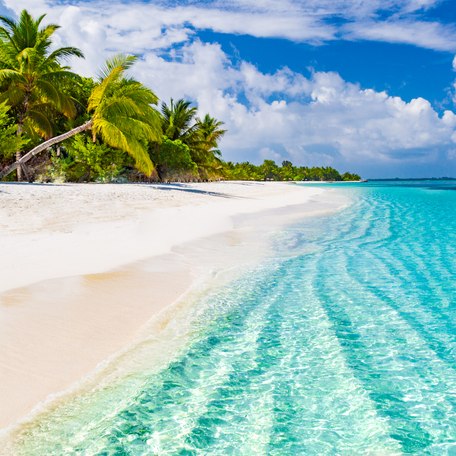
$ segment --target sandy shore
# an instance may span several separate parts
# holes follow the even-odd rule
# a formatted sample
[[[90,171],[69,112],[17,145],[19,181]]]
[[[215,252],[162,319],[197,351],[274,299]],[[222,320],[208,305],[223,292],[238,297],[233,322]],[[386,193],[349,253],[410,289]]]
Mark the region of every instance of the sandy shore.
[[[254,244],[260,237],[254,233],[266,232],[271,221],[254,215],[287,207],[298,208],[296,214],[312,214],[336,208],[332,191],[281,183],[212,183],[207,184],[153,185],[64,185],[0,184],[0,386],[0,429],[5,429],[23,419],[37,406],[51,396],[65,391],[140,336],[142,328],[151,318],[181,297],[192,285],[218,270],[236,265],[243,259],[256,257]],[[196,248],[182,247],[201,238],[208,238]],[[282,219],[278,211],[273,220]],[[235,221],[244,216],[242,224]]]

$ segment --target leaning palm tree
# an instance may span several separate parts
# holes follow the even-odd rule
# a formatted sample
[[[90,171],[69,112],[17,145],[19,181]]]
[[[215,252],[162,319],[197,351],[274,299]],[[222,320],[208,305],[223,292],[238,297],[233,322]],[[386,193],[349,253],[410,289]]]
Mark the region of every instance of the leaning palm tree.
[[[148,176],[152,174],[154,166],[147,151],[147,144],[151,141],[159,142],[161,138],[161,122],[159,113],[151,106],[157,104],[158,98],[152,91],[137,81],[125,77],[125,73],[137,59],[133,56],[117,55],[107,61],[105,67],[101,72],[99,82],[93,90],[89,98],[87,111],[90,117],[85,123],[63,134],[50,139],[31,150],[10,166],[0,173],[0,179],[13,171],[36,155],[56,144],[74,136],[79,133],[91,130],[94,141],[98,135],[107,145],[124,151],[133,157],[139,170]]]
[[[69,71],[67,67],[61,65],[61,60],[72,56],[83,57],[81,51],[73,47],[65,47],[52,50],[52,36],[59,26],[52,24],[45,26],[41,25],[44,15],[35,20],[25,9],[21,14],[17,22],[7,17],[0,16],[0,87],[2,91],[0,102],[5,101],[11,106],[17,117],[17,132],[19,136],[25,133],[29,137],[37,134],[45,138],[51,137],[53,133],[52,116],[57,112],[69,118],[74,117],[76,110],[72,98],[65,93],[65,87],[77,80],[79,76]],[[16,153],[17,161],[22,156],[19,149]],[[18,170],[19,181],[21,176],[21,166]]]

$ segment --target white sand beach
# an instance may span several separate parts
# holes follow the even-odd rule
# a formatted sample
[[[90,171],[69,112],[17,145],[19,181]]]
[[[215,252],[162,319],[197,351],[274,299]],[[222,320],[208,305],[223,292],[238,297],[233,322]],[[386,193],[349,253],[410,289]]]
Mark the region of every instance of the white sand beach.
[[[333,190],[282,183],[215,183],[157,185],[135,184],[68,184],[62,185],[0,184],[0,429],[5,429],[26,418],[34,408],[52,395],[66,391],[92,372],[102,363],[140,336],[142,328],[152,317],[177,300],[194,284],[220,269],[234,266],[243,259],[253,259],[257,254],[250,240],[260,238],[255,233],[268,230],[268,223],[259,214],[288,207],[288,218],[276,211],[275,221],[282,223],[293,214],[310,215],[332,210],[344,204]],[[204,238],[193,250],[181,247]],[[235,220],[241,216],[245,217],[241,227]]]

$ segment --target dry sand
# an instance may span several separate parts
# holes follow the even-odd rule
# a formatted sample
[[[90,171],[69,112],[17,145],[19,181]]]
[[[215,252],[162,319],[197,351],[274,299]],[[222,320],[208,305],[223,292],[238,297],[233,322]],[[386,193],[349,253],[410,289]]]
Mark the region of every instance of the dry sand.
[[[177,300],[194,284],[215,272],[256,256],[261,249],[255,245],[274,220],[285,219],[277,212],[260,216],[261,211],[276,210],[286,207],[299,208],[287,214],[314,214],[335,207],[334,194],[327,190],[281,183],[206,183],[172,185],[118,184],[101,185],[93,184],[69,185],[0,184],[0,429],[14,425],[50,396],[66,391],[141,335],[141,330],[152,317]],[[189,248],[182,247],[201,238],[208,238]]]

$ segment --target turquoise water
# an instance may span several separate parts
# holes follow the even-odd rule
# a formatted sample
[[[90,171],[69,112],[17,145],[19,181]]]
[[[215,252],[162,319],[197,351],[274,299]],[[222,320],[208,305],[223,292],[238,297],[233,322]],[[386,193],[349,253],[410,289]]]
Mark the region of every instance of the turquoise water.
[[[338,213],[301,222],[276,234],[272,257],[246,276],[206,296],[189,342],[165,369],[157,373],[131,378],[104,393],[81,402],[76,413],[70,406],[39,422],[22,435],[21,450],[22,454],[147,455],[331,455],[456,454],[456,352],[455,329],[456,279],[456,181],[393,182],[343,186],[339,189],[355,201],[352,206]]]

